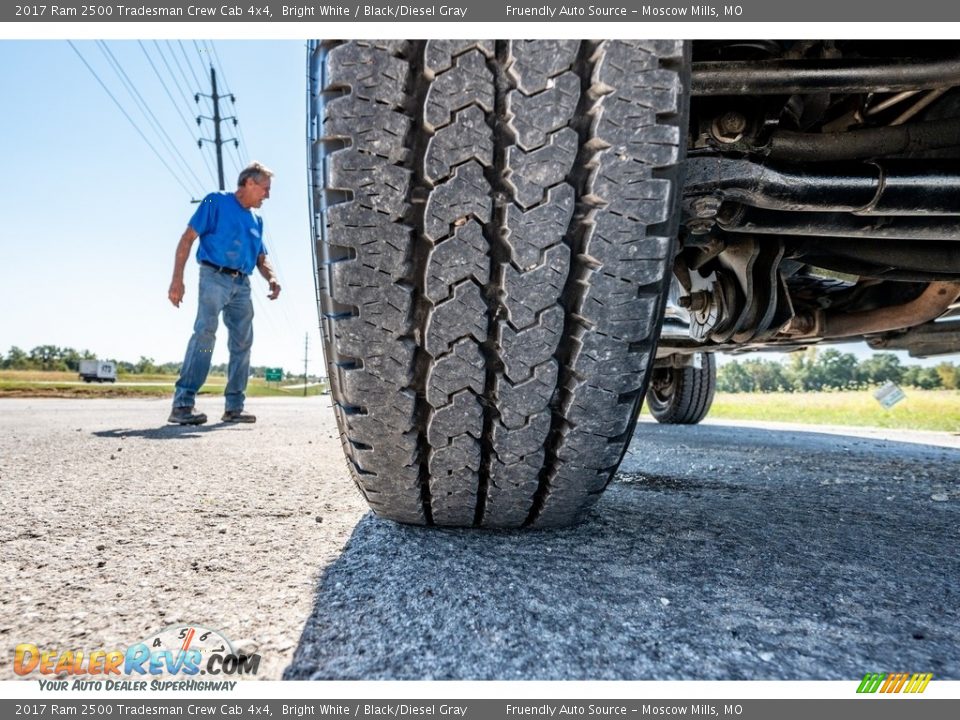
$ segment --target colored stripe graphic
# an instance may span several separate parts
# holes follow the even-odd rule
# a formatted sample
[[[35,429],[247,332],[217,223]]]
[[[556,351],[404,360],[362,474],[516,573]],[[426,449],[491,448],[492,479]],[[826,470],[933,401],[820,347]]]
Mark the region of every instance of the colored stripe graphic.
[[[857,693],[876,693],[884,677],[882,674],[876,673],[867,673],[864,677],[860,685],[857,690]]]
[[[887,687],[880,692],[895,693],[899,693],[909,677],[907,673],[896,673],[890,675],[888,679]]]
[[[884,694],[905,693],[916,694],[923,693],[932,678],[932,674],[914,673],[889,673],[885,675],[878,673],[867,673],[863,678],[856,692],[864,694],[880,693]]]
[[[911,693],[923,693],[932,678],[932,674],[915,674],[913,675],[909,684],[904,692]]]

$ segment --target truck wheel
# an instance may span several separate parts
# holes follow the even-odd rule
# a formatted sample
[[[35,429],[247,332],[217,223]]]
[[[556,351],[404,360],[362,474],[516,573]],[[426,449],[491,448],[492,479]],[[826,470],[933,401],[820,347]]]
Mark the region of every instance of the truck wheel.
[[[313,42],[309,47],[312,196],[321,321],[335,412],[352,477],[376,514],[404,523],[451,526],[546,527],[574,523],[598,497],[618,466],[632,435],[661,321],[678,226],[678,174],[685,142],[687,49],[680,41],[432,41]]]
[[[707,415],[714,397],[716,385],[716,364],[712,353],[700,353],[701,361],[700,367],[660,368],[654,370],[647,393],[647,405],[652,415],[658,422],[666,424],[697,424]]]

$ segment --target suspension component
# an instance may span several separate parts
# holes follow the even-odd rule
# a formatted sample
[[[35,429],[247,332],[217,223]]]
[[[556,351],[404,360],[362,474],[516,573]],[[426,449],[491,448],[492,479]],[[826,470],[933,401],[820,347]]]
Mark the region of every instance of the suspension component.
[[[894,331],[923,324],[939,317],[960,297],[960,282],[931,282],[917,298],[901,305],[858,312],[834,312],[819,310],[813,313],[802,314],[792,319],[781,328],[781,332],[788,335],[816,337],[826,339],[834,339]]]
[[[751,61],[721,61],[697,62],[693,64],[691,89],[693,96],[711,96],[757,94],[800,94],[890,92],[949,87],[960,85],[960,58],[942,59],[914,59],[884,60],[840,58],[822,59],[786,59]]]
[[[952,118],[889,127],[861,129],[842,132],[808,133],[783,130],[775,130],[766,145],[751,150],[772,159],[801,162],[817,162],[853,160],[960,146],[960,119]]]
[[[856,163],[808,166],[784,166],[752,160],[711,155],[703,155],[687,159],[685,195],[696,198],[708,196],[764,208],[795,211],[819,211],[848,212],[866,215],[960,215],[960,170],[955,163],[943,163],[902,161],[879,164]]]
[[[930,241],[960,241],[960,218],[947,216],[925,217],[916,216],[907,217],[862,216],[843,213],[788,212],[734,205],[724,205],[717,217],[718,226],[726,232],[784,236],[843,237],[867,239],[884,239]]]

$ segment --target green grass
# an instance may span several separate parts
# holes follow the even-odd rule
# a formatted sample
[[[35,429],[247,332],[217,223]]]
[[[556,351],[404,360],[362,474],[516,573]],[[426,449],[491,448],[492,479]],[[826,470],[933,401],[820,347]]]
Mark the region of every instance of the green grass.
[[[872,396],[871,391],[803,393],[737,394],[717,393],[708,417],[714,419],[729,419],[890,428],[960,432],[960,391],[937,390],[928,391],[906,388],[906,399],[886,411]],[[77,381],[75,373],[25,371],[0,371],[0,397],[172,397],[176,375],[120,376],[119,381],[169,383],[169,386],[118,386],[110,384],[69,384]],[[252,378],[247,389],[248,397],[303,397],[302,390],[284,390],[259,378]],[[212,376],[199,393],[210,396],[222,394],[226,380],[224,376]],[[319,386],[307,388],[308,397],[320,394],[323,389]],[[280,384],[293,384],[294,379]]]
[[[0,397],[78,397],[91,398],[114,397],[172,397],[176,375],[119,375],[118,382],[166,383],[166,386],[127,386],[108,383],[89,383],[77,384],[79,379],[76,373],[31,371],[0,371]],[[282,383],[266,383],[262,378],[250,378],[246,393],[248,397],[303,397],[303,389],[283,390],[281,385],[296,384],[297,380],[289,380]],[[208,382],[200,390],[200,395],[219,395],[223,393],[226,380],[224,376],[211,375]],[[323,386],[307,387],[307,396],[322,394]]]
[[[246,393],[248,397],[274,396],[287,397],[303,397],[304,393],[302,387],[298,389],[284,390],[280,388],[285,385],[299,384],[300,380],[286,380],[280,383],[272,383],[268,384],[260,378],[252,378],[248,385]],[[307,396],[321,395],[325,386],[307,387]],[[223,385],[211,390],[205,385],[200,393],[209,392],[223,394]]]
[[[871,391],[800,393],[740,394],[717,393],[708,416],[713,419],[729,419],[816,424],[960,432],[960,391],[940,390],[928,391],[905,388],[906,398],[889,410],[884,409],[873,397]]]

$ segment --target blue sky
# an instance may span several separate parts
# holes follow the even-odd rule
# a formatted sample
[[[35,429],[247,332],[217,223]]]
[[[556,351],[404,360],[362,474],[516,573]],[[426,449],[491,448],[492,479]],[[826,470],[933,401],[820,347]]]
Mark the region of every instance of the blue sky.
[[[266,284],[258,274],[252,278],[256,312],[253,363],[302,373],[305,334],[309,334],[310,373],[323,373],[312,269],[305,157],[305,51],[303,41],[155,41],[109,40],[105,43],[190,168],[172,154],[124,85],[101,45],[91,40],[73,43],[181,180],[185,189],[136,131],[65,40],[0,41],[0,58],[3,74],[0,126],[6,169],[0,181],[4,267],[0,293],[0,352],[49,344],[92,350],[100,356],[135,361],[142,355],[164,362],[181,360],[196,312],[196,262],[187,263],[185,303],[177,310],[167,299],[175,246],[195,207],[190,201],[216,188],[211,148],[205,148],[209,167],[196,144],[197,136],[213,137],[212,123],[196,127],[195,115],[213,115],[206,100],[194,104],[194,92],[210,93],[208,62],[211,50],[236,104],[225,101],[223,115],[237,115],[241,131],[239,152],[225,146],[225,187],[234,188],[239,167],[256,158],[276,171],[271,197],[263,206],[267,243],[284,291],[278,301],[268,301]],[[226,333],[221,327],[213,362],[226,362]],[[171,100],[146,56],[150,56],[177,104]],[[224,137],[238,135],[230,123],[223,124]]]

